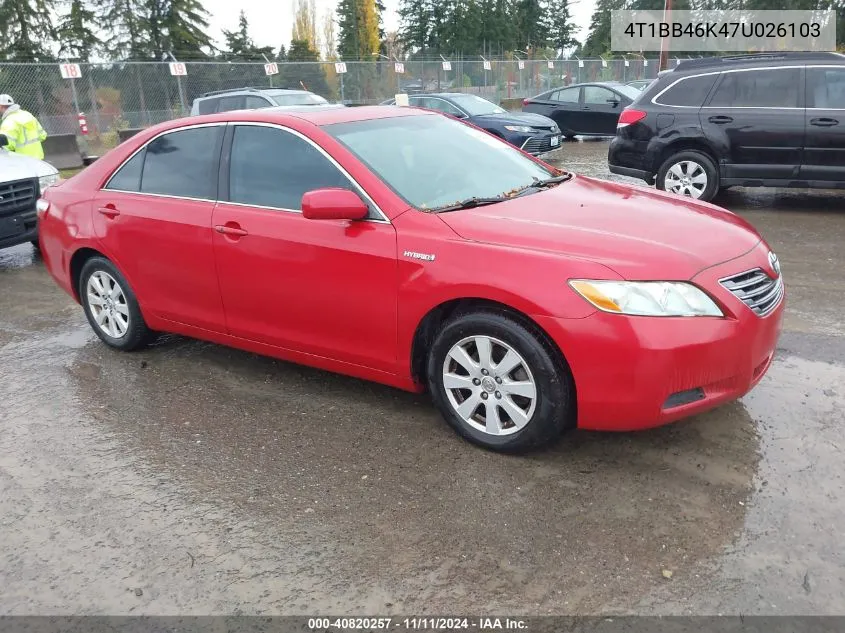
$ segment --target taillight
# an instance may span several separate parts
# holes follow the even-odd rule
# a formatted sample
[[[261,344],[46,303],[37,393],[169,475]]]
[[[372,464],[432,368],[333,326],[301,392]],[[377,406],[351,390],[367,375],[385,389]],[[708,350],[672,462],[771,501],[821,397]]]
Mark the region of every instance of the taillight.
[[[617,129],[622,128],[642,120],[647,116],[647,113],[643,111],[635,109],[630,109],[626,108],[621,112],[617,125]]]
[[[523,98],[522,105],[524,106],[529,105],[531,102],[529,98],[525,98],[524,100]]]

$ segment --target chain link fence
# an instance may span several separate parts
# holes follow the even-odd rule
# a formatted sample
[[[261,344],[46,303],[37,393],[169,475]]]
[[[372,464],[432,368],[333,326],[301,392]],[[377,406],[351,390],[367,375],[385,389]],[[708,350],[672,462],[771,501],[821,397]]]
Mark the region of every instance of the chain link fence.
[[[144,127],[189,114],[193,100],[207,92],[247,87],[308,89],[332,101],[352,105],[375,104],[393,97],[398,92],[416,93],[445,91],[474,93],[496,103],[514,104],[507,99],[522,99],[552,88],[580,82],[613,80],[623,82],[657,77],[657,60],[515,60],[481,61],[405,61],[400,69],[395,62],[345,62],[346,73],[338,73],[335,62],[279,62],[277,75],[266,75],[264,63],[189,62],[184,64],[185,76],[172,76],[169,63],[145,62],[80,63],[80,77],[73,79],[62,79],[59,64],[0,63],[0,93],[8,93],[24,108],[36,115],[49,134],[79,134],[79,112],[85,112],[89,129],[88,146],[105,149],[117,145],[119,130]]]

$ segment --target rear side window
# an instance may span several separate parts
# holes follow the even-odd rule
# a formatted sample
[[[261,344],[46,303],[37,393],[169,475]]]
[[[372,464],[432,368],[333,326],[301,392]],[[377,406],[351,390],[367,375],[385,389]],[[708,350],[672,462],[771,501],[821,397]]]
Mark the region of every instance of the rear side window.
[[[216,112],[224,112],[243,109],[245,108],[245,97],[241,95],[236,96],[221,97]]]
[[[217,108],[219,100],[218,98],[210,98],[206,99],[203,99],[198,102],[198,111],[200,115],[213,113],[217,112]]]
[[[300,210],[303,194],[314,189],[336,187],[354,190],[348,179],[320,152],[308,142],[293,134],[279,129],[260,126],[238,126],[235,131],[231,150],[229,196],[230,201],[245,204],[291,210]]]
[[[141,175],[144,161],[145,149],[143,149],[137,153],[118,170],[110,179],[105,188],[112,190],[117,190],[131,192],[138,192],[140,188]]]
[[[570,88],[557,91],[548,98],[553,101],[575,103],[579,101],[579,96],[580,88]]]
[[[706,75],[687,77],[670,86],[666,91],[656,99],[656,103],[673,106],[698,107],[702,106],[718,76],[717,74]]]
[[[709,104],[710,107],[799,107],[800,68],[779,68],[777,69],[756,69],[752,71],[722,73],[722,77]]]
[[[176,131],[158,137],[147,145],[141,181],[140,192],[210,200],[216,199],[217,190],[217,164],[224,127],[220,126],[209,126]]]
[[[246,96],[245,101],[245,109],[257,109],[264,108],[268,107],[272,105],[268,100],[262,97],[252,96]]]
[[[832,67],[828,68],[807,68],[807,107],[825,109],[845,109],[845,67]]]

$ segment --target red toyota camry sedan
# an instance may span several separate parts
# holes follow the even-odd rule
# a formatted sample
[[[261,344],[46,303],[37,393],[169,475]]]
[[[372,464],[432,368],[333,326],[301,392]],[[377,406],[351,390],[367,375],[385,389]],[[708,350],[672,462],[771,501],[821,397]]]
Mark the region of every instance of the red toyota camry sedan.
[[[474,127],[431,111],[381,106],[303,112],[243,111],[171,121],[140,133],[73,178],[47,189],[39,203],[40,241],[46,265],[57,282],[81,304],[93,330],[108,346],[127,351],[142,347],[155,332],[177,333],[414,391],[427,389],[446,421],[466,439],[495,450],[519,451],[551,442],[567,429],[635,430],[664,424],[743,396],[761,379],[771,363],[781,326],[785,292],[777,259],[760,235],[742,218],[715,206],[643,188],[600,181],[557,170]]]

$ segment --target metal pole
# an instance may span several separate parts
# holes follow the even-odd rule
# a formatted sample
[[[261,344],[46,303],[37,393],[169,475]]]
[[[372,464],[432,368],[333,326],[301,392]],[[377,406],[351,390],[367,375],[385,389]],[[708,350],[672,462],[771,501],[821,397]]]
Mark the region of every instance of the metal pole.
[[[340,73],[340,78],[341,100],[341,104],[345,103],[344,88],[344,73]]]
[[[669,49],[668,39],[665,37],[661,39],[661,44],[658,68],[659,72],[668,68],[668,47]],[[665,0],[663,22],[667,24],[671,14],[672,4],[672,0]]]

